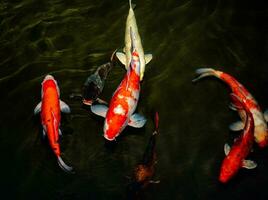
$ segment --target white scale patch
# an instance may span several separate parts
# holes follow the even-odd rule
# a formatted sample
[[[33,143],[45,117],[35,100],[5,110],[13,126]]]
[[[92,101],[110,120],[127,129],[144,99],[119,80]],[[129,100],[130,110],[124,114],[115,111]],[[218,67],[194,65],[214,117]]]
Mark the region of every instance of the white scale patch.
[[[262,124],[265,124],[264,118],[262,114],[262,112],[261,114],[258,110],[254,109],[253,111],[252,109],[252,112],[254,120],[255,126],[258,126]]]
[[[121,105],[117,105],[119,106],[115,107],[113,111],[115,114],[124,115],[126,114],[126,111],[124,109]]]
[[[125,97],[121,95],[118,95],[119,100],[120,99],[123,99]]]
[[[107,129],[108,131],[109,126],[107,122],[107,121],[106,119],[104,126],[104,133],[106,133]]]
[[[138,99],[139,95],[139,92],[137,90],[133,90],[132,93],[132,97],[135,97],[133,98]]]
[[[132,98],[127,98],[127,102],[130,110],[131,109],[135,106],[135,100]]]

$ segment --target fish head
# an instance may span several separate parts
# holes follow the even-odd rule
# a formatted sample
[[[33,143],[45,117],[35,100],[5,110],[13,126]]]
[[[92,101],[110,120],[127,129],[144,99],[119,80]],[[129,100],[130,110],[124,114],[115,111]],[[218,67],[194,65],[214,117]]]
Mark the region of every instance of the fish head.
[[[103,135],[106,140],[110,141],[114,141],[115,139],[119,134],[118,129],[113,126],[116,124],[109,124],[107,123],[107,119],[105,120],[104,129],[104,135]]]
[[[232,176],[232,171],[227,167],[226,167],[222,169],[220,173],[219,180],[219,181],[223,183],[227,183],[231,178],[233,175]]]
[[[254,132],[255,139],[257,143],[259,146],[259,147],[263,148],[267,146],[268,144],[268,131],[265,127],[261,126],[255,126],[255,134]]]
[[[100,91],[96,84],[95,84],[92,82],[91,81],[88,85],[84,85],[83,88],[82,97],[83,95],[83,100],[82,100],[84,104],[89,105],[90,105],[96,100],[100,93]]]
[[[43,78],[42,86],[42,90],[41,95],[43,98],[43,94],[45,90],[49,87],[56,87],[58,95],[60,96],[60,92],[57,82],[53,76],[51,75],[46,75],[44,79]]]
[[[83,86],[82,92],[83,100],[82,100],[84,104],[89,105],[90,105],[97,99],[101,92],[101,83],[99,83],[99,78],[95,75],[91,75],[90,78],[89,76]]]
[[[239,157],[239,154],[236,155],[238,156],[232,157],[227,156],[224,160],[222,165],[219,177],[219,181],[223,183],[227,183],[238,171],[241,167],[241,160],[235,159]]]
[[[115,141],[115,137],[110,135],[111,134],[105,133],[103,134],[105,135],[103,135],[106,140],[111,141]]]

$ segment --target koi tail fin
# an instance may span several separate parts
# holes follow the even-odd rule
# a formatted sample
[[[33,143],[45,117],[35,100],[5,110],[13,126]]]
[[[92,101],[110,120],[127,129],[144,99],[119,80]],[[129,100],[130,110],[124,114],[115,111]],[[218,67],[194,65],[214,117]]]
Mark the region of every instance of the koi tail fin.
[[[129,0],[129,5],[131,10],[134,10],[136,6],[136,4],[132,4],[132,2],[133,1]]]
[[[159,116],[158,112],[156,112],[154,117],[155,131],[153,132],[153,136],[154,135],[158,134],[159,130]]]
[[[57,160],[59,165],[65,172],[69,173],[73,173],[73,168],[65,164],[61,157],[59,156],[58,155]]]
[[[214,76],[218,77],[216,70],[215,70],[211,68],[200,68],[196,70],[196,72],[199,76],[191,81],[194,82],[195,82],[201,79],[202,78],[209,76]]]

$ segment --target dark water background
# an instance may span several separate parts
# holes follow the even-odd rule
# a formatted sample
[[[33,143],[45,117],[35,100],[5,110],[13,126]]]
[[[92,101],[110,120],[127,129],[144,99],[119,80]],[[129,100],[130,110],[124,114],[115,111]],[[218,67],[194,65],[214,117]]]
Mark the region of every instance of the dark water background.
[[[191,83],[196,68],[210,66],[231,73],[246,86],[256,98],[262,108],[268,108],[267,78],[268,74],[267,61],[268,52],[267,37],[267,8],[264,1],[206,0],[137,0],[133,1],[137,6],[135,10],[137,21],[145,52],[152,52],[154,57],[146,69],[138,110],[149,119],[145,127],[141,129],[127,128],[118,139],[117,145],[111,148],[106,147],[102,134],[103,120],[94,116],[77,101],[70,99],[69,95],[74,92],[79,92],[84,81],[99,65],[108,62],[111,54],[116,48],[122,48],[124,44],[125,21],[129,9],[127,0],[0,0],[0,65],[1,117],[0,121],[1,199],[125,199],[127,181],[125,177],[130,175],[134,167],[141,158],[153,128],[153,124],[150,118],[152,110],[158,109],[160,116],[160,133],[157,143],[158,165],[155,179],[161,179],[160,184],[150,186],[144,193],[144,199],[174,199],[178,200],[203,199],[267,199],[268,171],[268,149],[262,150],[257,149],[249,156],[259,164],[255,170],[242,170],[229,184],[222,186],[217,180],[221,163],[224,157],[223,146],[225,142],[231,143],[235,135],[228,130],[228,125],[239,118],[236,114],[228,109],[229,97],[229,90],[224,84],[214,79],[207,79],[195,85]],[[71,106],[72,114],[63,116],[62,123],[63,138],[61,143],[64,160],[75,168],[76,175],[65,174],[58,166],[56,160],[49,148],[46,140],[42,140],[39,118],[33,116],[33,109],[40,100],[41,81],[48,72],[58,80],[61,91],[61,98]],[[106,83],[102,97],[108,100],[126,72],[118,62],[111,72]]]

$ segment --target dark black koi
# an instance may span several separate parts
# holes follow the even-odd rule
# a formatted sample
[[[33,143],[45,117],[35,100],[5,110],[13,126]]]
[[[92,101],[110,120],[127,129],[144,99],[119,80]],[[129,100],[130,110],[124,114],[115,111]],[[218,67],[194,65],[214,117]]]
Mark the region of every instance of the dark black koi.
[[[86,80],[83,86],[82,93],[82,102],[86,105],[92,105],[93,102],[97,101],[100,103],[106,103],[106,102],[98,98],[100,95],[104,87],[105,81],[109,72],[113,66],[114,59],[114,55],[116,51],[114,51],[109,62],[98,67],[94,74],[90,75]]]
[[[139,193],[139,191],[143,189],[151,183],[158,183],[161,181],[153,181],[152,178],[154,176],[155,172],[155,166],[157,158],[156,151],[156,136],[158,135],[159,131],[158,127],[159,121],[159,117],[157,111],[155,114],[155,119],[154,121],[155,125],[155,129],[152,135],[149,140],[148,144],[144,153],[142,161],[135,167],[134,172],[132,178],[132,182],[129,186],[131,187],[129,188],[133,195]]]

